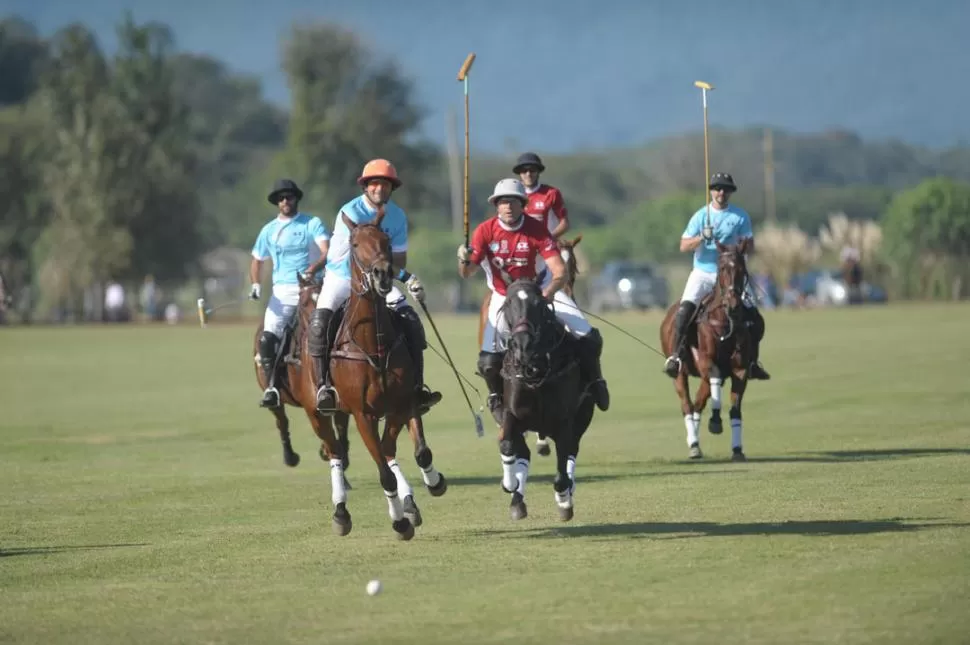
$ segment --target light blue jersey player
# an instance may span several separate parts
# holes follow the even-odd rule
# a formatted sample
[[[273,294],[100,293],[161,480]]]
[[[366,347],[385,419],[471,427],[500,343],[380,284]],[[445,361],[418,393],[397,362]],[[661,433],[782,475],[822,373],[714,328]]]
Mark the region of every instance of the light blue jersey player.
[[[718,242],[725,245],[736,245],[743,239],[749,239],[750,249],[754,248],[754,237],[750,217],[744,209],[729,203],[730,195],[738,190],[731,174],[717,172],[712,175],[709,184],[711,202],[698,210],[690,219],[680,242],[680,251],[694,253],[693,268],[689,275],[675,319],[673,353],[665,360],[664,373],[675,379],[681,367],[681,354],[688,327],[702,299],[713,290],[717,282]],[[764,332],[764,321],[751,299],[746,299],[746,310],[753,337],[753,361],[749,373],[749,378],[765,380],[771,378],[758,361],[760,342]]]
[[[408,223],[404,211],[390,199],[391,193],[402,185],[394,166],[388,160],[376,159],[367,163],[357,181],[364,193],[343,206],[336,218],[330,250],[327,257],[326,274],[310,323],[309,353],[314,362],[317,392],[317,410],[328,415],[337,409],[336,392],[329,382],[329,352],[327,331],[334,312],[351,296],[351,268],[350,232],[341,215],[358,224],[368,224],[377,217],[378,207],[383,206],[385,214],[380,226],[390,239],[393,266],[400,269],[395,277],[405,284],[412,296],[423,303],[425,296],[424,289],[418,278],[405,270],[408,245]],[[418,413],[422,414],[441,399],[441,394],[430,390],[424,385],[423,366],[423,352],[426,346],[424,330],[418,315],[399,288],[393,286],[386,298],[387,305],[398,315],[404,324],[407,345],[415,368],[415,397]]]
[[[269,202],[279,207],[279,214],[262,228],[253,247],[250,274],[252,284],[250,298],[257,301],[261,296],[260,273],[263,264],[267,259],[272,261],[272,291],[264,316],[263,330],[259,343],[259,358],[267,383],[261,403],[263,407],[277,407],[281,404],[279,393],[274,384],[276,361],[284,331],[297,313],[300,291],[298,275],[318,266],[327,257],[331,236],[319,218],[299,212],[298,205],[304,195],[295,182],[288,179],[277,180],[268,198]]]

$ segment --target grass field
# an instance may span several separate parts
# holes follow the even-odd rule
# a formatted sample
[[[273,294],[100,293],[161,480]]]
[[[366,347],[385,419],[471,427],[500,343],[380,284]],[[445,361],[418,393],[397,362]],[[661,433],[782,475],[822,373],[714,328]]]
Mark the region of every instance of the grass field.
[[[656,357],[607,327],[603,329],[613,408],[593,419],[577,467],[576,519],[559,523],[551,482],[553,460],[534,456],[526,521],[510,521],[495,438],[477,439],[448,369],[429,352],[429,381],[447,396],[426,420],[436,464],[451,482],[446,496],[432,499],[422,487],[407,438],[402,438],[403,465],[418,493],[425,523],[410,543],[395,541],[374,469],[353,430],[350,504],[355,529],[346,539],[332,536],[329,475],[303,413],[292,411],[294,445],[304,458],[298,469],[285,468],[271,414],[258,408],[248,326],[154,328],[0,329],[0,642],[31,643],[634,643],[970,643],[970,347],[967,306],[895,306],[851,311],[767,312],[768,331],[762,358],[775,380],[750,386],[745,407],[745,463],[730,463],[730,435],[701,435],[706,460],[690,463],[676,396]],[[442,317],[437,321],[466,374],[473,373],[475,321]],[[618,316],[616,321],[655,345],[659,316]],[[370,578],[381,578],[385,592],[370,598],[363,589]]]

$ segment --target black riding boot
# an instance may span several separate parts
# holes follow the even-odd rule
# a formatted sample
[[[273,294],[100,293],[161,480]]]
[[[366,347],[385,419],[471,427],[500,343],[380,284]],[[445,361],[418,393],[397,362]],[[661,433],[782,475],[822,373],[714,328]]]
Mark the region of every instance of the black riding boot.
[[[602,374],[600,359],[603,345],[603,340],[598,330],[593,328],[590,333],[578,340],[580,350],[579,354],[581,370],[591,383],[590,389],[595,402],[601,411],[606,411],[609,407],[610,398],[606,382]]]
[[[674,335],[671,355],[667,357],[663,368],[665,373],[672,378],[676,378],[679,373],[683,348],[689,323],[697,308],[695,304],[688,301],[682,301],[676,315],[674,323]]]
[[[334,312],[329,309],[315,309],[311,314],[309,326],[308,352],[312,359],[315,377],[316,395],[316,409],[322,413],[332,413],[336,411],[336,393],[333,387],[329,385],[329,366],[328,327]]]
[[[406,306],[398,311],[405,327],[405,341],[414,364],[415,396],[419,414],[424,414],[434,405],[441,401],[442,397],[440,392],[431,391],[424,383],[424,368],[423,351],[427,346],[425,332],[419,316],[412,307]]]
[[[755,380],[768,380],[771,378],[769,373],[764,369],[759,360],[760,348],[760,343],[763,338],[765,331],[765,322],[759,310],[755,307],[746,307],[747,322],[752,343],[752,361],[749,367],[749,378]]]
[[[478,363],[479,373],[485,381],[489,392],[488,401],[488,407],[495,420],[500,426],[503,422],[503,395],[504,383],[501,373],[504,353],[480,352]]]
[[[260,407],[273,408],[280,406],[280,396],[275,384],[275,363],[278,350],[279,339],[274,334],[265,331],[260,335],[259,346],[259,354],[260,366],[263,372],[267,385],[260,403]]]

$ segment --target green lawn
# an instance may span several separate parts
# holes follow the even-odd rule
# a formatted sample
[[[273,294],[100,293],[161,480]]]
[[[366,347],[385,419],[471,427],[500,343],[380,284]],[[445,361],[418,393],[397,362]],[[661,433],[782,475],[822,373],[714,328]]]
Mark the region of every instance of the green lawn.
[[[408,544],[395,540],[375,472],[353,428],[350,508],[355,530],[345,539],[332,535],[329,474],[302,411],[292,410],[294,445],[304,458],[298,469],[285,468],[272,416],[258,407],[248,326],[0,329],[0,642],[35,643],[553,643],[969,643],[970,639],[970,404],[968,306],[897,306],[848,311],[768,312],[763,358],[774,380],[750,385],[745,403],[745,463],[730,463],[730,429],[718,438],[702,432],[703,462],[689,462],[679,403],[658,357],[605,326],[605,370],[613,394],[613,408],[595,417],[579,456],[575,520],[559,523],[551,486],[554,460],[533,456],[528,519],[513,524],[499,482],[502,468],[493,436],[478,440],[454,380],[441,360],[428,355],[429,381],[447,397],[425,420],[436,465],[451,481],[447,495],[432,499],[423,488],[407,437],[401,437],[404,469],[417,491],[425,522]],[[475,320],[439,317],[450,348],[474,383]],[[614,320],[656,346],[659,315],[630,315]],[[370,598],[363,589],[370,578],[381,578],[385,592]]]

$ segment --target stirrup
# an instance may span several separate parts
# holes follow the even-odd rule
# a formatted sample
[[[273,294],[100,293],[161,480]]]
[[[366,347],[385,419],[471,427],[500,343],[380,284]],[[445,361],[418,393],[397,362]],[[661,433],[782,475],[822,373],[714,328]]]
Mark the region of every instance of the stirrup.
[[[317,390],[316,397],[316,408],[319,413],[332,414],[337,411],[337,405],[336,401],[337,397],[335,389],[332,386],[324,385]],[[329,394],[330,401],[326,401],[325,400]]]
[[[497,424],[502,425],[504,419],[503,400],[503,395],[499,393],[489,393],[487,400],[487,406]]]
[[[281,403],[280,394],[276,387],[271,387],[264,390],[263,397],[260,403],[260,407],[269,408],[274,408],[279,407]]]

